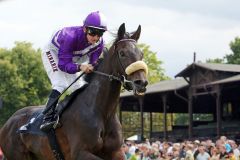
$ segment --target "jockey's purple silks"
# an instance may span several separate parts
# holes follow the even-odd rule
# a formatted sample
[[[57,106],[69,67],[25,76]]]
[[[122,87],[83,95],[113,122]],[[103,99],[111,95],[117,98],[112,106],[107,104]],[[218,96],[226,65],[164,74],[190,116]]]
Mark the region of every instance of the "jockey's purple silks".
[[[76,64],[75,63],[74,64],[72,59],[75,57],[81,57],[86,54],[88,54],[90,62],[90,64],[94,64],[103,50],[103,41],[101,37],[97,43],[93,45],[89,44],[86,38],[86,36],[83,30],[83,27],[78,26],[74,27],[68,27],[64,28],[56,33],[53,37],[52,40],[52,44],[56,47],[58,48],[58,59],[59,57],[58,67],[63,71],[71,74],[75,73],[79,71]]]
[[[44,66],[52,85],[52,89],[59,91],[60,93],[72,83],[79,75],[81,71],[79,66],[90,64],[94,67],[99,57],[102,52],[104,45],[102,35],[107,29],[106,23],[103,14],[97,11],[89,14],[84,21],[83,26],[76,26],[66,27],[61,29],[57,31],[53,34],[45,48],[43,49],[42,58]],[[88,33],[88,28],[92,28],[98,31],[93,33],[98,33],[98,38],[92,42],[90,38],[96,38],[94,35],[90,36]],[[79,82],[75,83],[69,90],[73,91],[78,88],[82,85],[79,83],[84,83],[80,78]]]

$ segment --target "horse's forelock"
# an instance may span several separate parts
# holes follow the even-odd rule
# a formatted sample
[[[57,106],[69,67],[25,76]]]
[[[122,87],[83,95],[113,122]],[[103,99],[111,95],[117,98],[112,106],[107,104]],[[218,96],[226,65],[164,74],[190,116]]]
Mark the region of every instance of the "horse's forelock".
[[[116,33],[112,33],[110,34],[114,37],[113,44],[115,44],[120,40],[121,40],[118,36],[118,34]],[[132,33],[127,32],[123,35],[125,36],[121,39],[131,39],[131,35],[132,35],[136,32],[130,32]]]

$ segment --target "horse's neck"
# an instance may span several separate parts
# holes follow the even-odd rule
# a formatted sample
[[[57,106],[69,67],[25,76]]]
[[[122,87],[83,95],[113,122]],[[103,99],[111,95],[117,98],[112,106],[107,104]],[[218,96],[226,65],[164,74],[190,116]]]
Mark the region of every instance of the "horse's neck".
[[[93,73],[94,75],[89,85],[84,93],[85,94],[87,94],[92,99],[88,99],[90,106],[88,107],[93,107],[93,109],[99,110],[102,114],[106,114],[113,113],[115,112],[119,97],[120,94],[121,84],[119,81],[115,80],[110,81],[108,77],[101,75],[97,75]],[[100,64],[98,71],[108,74],[112,74],[112,66],[108,64],[109,60],[104,60],[106,61],[101,63],[103,64]]]
[[[120,93],[120,89],[121,85],[115,80],[111,81],[109,80],[105,77],[100,77],[103,79],[97,82],[99,84],[96,90],[96,102],[102,106],[103,111],[106,111],[116,106],[118,102],[118,100]]]
[[[111,80],[107,77],[101,75],[97,75],[95,79],[95,82],[99,84],[98,87],[97,99],[100,104],[104,106],[105,106],[104,109],[106,111],[105,109],[110,109],[107,107],[113,107],[118,104],[118,100],[120,93],[121,84],[119,81],[115,80]],[[98,70],[101,72],[108,74],[113,74],[113,68],[111,65],[111,60],[106,60],[106,58],[104,63],[103,61],[101,65],[100,65]]]

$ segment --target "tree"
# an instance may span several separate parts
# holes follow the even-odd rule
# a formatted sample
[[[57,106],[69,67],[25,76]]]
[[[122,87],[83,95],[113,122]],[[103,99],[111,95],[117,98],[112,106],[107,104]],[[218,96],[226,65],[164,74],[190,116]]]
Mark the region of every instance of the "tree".
[[[238,37],[236,37],[235,40],[230,42],[230,49],[231,49],[233,53],[231,54],[226,55],[224,58],[226,58],[228,64],[240,64],[240,38]]]
[[[33,105],[39,105],[44,103],[49,92],[50,88],[50,84],[41,62],[41,53],[40,49],[36,50],[32,48],[32,44],[24,42],[16,42],[15,47],[10,50],[8,49],[0,49],[0,96],[3,100],[3,108],[0,112],[0,126],[5,122],[7,118],[17,110],[26,106]]]
[[[225,60],[220,58],[215,58],[217,59],[208,59],[207,58],[206,63],[224,63]]]
[[[170,78],[165,75],[164,74],[164,69],[161,67],[162,61],[161,61],[157,58],[157,54],[149,49],[151,47],[145,44],[138,44],[139,48],[141,49],[144,54],[144,60],[148,67],[149,72],[148,75],[148,79],[150,84],[158,82],[162,80],[165,80]]]
[[[220,63],[235,64],[240,64],[240,38],[238,37],[236,37],[233,42],[232,40],[229,45],[232,52],[231,54],[228,54],[223,57],[224,58],[208,59],[205,61],[208,63]]]

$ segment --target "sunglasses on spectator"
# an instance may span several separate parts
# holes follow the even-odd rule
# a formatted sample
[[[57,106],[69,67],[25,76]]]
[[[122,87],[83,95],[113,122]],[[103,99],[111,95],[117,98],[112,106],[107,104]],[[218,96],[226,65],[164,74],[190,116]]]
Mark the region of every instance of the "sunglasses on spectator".
[[[106,31],[94,28],[87,28],[87,34],[91,36],[96,36],[97,35],[99,37],[103,36],[103,33]]]

